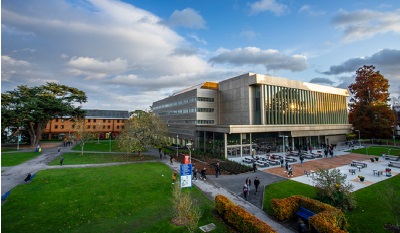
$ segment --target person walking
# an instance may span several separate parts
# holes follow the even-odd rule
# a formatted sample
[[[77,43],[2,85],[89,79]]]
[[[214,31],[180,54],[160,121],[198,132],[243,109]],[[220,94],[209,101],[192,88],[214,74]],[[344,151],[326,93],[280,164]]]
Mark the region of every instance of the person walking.
[[[283,157],[280,157],[280,164],[282,168],[284,165],[284,161]]]
[[[248,192],[250,192],[251,186],[251,180],[248,176],[245,182],[247,186],[248,190]]]
[[[248,199],[248,189],[247,184],[244,184],[243,189],[242,187],[244,199],[247,201]]]
[[[219,162],[218,161],[215,167],[216,177],[217,179],[219,174],[220,175],[221,175],[220,166]]]
[[[177,176],[177,174],[175,170],[172,175],[172,184],[174,184],[176,180]]]
[[[201,179],[206,180],[206,168],[204,167],[201,171]]]
[[[293,176],[292,166],[290,164],[288,167],[288,177]]]
[[[60,154],[61,149],[62,148],[58,147],[58,154]]]
[[[285,172],[288,172],[289,166],[287,159],[285,162]]]
[[[256,189],[255,194],[257,194],[259,185],[260,185],[260,179],[259,181],[258,177],[256,177],[253,183],[254,183],[255,187],[255,191]]]
[[[256,172],[257,168],[257,166],[256,162],[253,162],[253,172]]]
[[[191,179],[197,181],[197,175],[198,171],[199,170],[195,169],[193,171],[193,179]]]
[[[300,155],[300,158],[301,166],[303,166],[304,159],[303,155]]]
[[[172,156],[170,156],[170,165],[173,165],[173,160],[174,160]]]
[[[60,158],[60,166],[64,165],[63,164],[64,157],[62,155]]]

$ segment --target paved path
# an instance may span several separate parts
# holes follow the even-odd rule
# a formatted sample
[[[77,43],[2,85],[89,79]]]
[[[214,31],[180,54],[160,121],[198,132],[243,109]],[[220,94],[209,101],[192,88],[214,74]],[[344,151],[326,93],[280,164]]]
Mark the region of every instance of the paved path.
[[[192,183],[201,190],[213,201],[218,194],[224,195],[238,205],[243,207],[249,212],[272,227],[280,233],[291,233],[295,231],[270,218],[262,209],[262,202],[264,186],[284,179],[284,178],[263,172],[259,171],[236,175],[225,175],[217,177],[208,175],[206,181],[199,180]],[[35,174],[37,171],[49,169],[58,169],[74,167],[112,166],[113,165],[127,164],[125,163],[93,164],[81,165],[47,166],[47,164],[58,157],[57,145],[52,148],[43,148],[41,155],[33,159],[16,166],[10,167],[2,167],[2,172],[1,191],[2,195],[16,186],[24,183],[23,181],[28,173]],[[261,180],[260,191],[256,195],[253,186],[252,187],[248,202],[242,198],[242,188],[248,176],[253,181],[256,176]],[[179,172],[180,168],[180,164],[176,162],[172,165],[170,165],[169,159],[165,159],[159,160],[158,150],[152,149],[148,151],[158,159],[157,160],[169,166],[173,169]],[[72,147],[61,147],[61,153],[69,152]],[[29,149],[33,151],[35,149]]]

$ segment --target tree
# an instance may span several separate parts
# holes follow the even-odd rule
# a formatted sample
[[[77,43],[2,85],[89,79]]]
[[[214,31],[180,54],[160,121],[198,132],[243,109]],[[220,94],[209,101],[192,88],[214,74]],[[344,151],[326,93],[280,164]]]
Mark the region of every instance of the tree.
[[[327,169],[319,168],[317,171],[317,175],[312,178],[315,185],[318,189],[317,195],[320,200],[331,205],[346,211],[354,209],[356,206],[356,202],[354,196],[352,195],[352,191],[355,187],[351,184],[346,182],[346,175],[341,174],[340,169],[333,169],[329,170]]]
[[[46,83],[48,84],[37,87],[29,87],[25,85],[19,86],[15,89],[1,94],[1,102],[2,110],[1,114],[2,130],[7,127],[25,128],[28,132],[30,137],[32,146],[36,146],[41,138],[42,132],[50,120],[55,117],[67,116],[74,117],[84,115],[84,111],[79,107],[74,107],[77,103],[81,104],[87,101],[86,94],[81,90],[71,87],[54,83]]]
[[[370,138],[390,138],[392,135],[392,129],[396,124],[396,116],[394,111],[390,109],[389,104],[390,99],[388,90],[389,86],[388,81],[379,71],[375,71],[375,66],[365,66],[359,68],[356,72],[356,78],[355,82],[349,86],[351,97],[349,104],[349,123],[353,125],[355,129],[360,130],[363,137]]]
[[[73,127],[76,129],[75,134],[78,141],[78,143],[81,147],[81,155],[83,155],[83,152],[85,144],[87,141],[93,139],[95,135],[92,133],[85,130],[85,128],[84,119],[78,119],[78,120],[74,122]]]
[[[142,151],[149,147],[159,148],[167,143],[166,139],[168,131],[167,127],[164,122],[162,122],[160,118],[156,116],[151,112],[145,112],[143,111],[138,117],[134,117],[125,124],[123,129],[116,139],[116,143],[119,150],[124,151],[129,153],[138,151],[140,157]]]

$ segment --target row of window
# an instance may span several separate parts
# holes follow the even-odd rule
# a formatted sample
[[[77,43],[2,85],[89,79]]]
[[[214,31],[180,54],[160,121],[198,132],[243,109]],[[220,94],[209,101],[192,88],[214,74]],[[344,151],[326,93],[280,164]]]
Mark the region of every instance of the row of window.
[[[59,120],[62,122],[69,121],[70,119],[57,118],[56,117],[55,122],[59,122]],[[97,119],[87,119],[87,121],[86,119],[87,123],[92,123],[90,122],[96,123],[97,121]],[[109,120],[102,119],[101,121],[99,118],[99,122],[103,121],[101,122],[104,123],[111,123],[111,122],[110,118]],[[128,120],[121,120],[117,119],[116,122],[119,123],[121,122],[122,123],[126,122]]]
[[[214,112],[214,108],[193,108],[189,109],[184,109],[176,110],[166,111],[158,113],[158,115],[169,115],[184,114],[188,113],[203,112],[207,112],[212,113]]]
[[[214,102],[214,98],[206,97],[193,97],[195,98],[191,98],[178,101],[162,105],[156,106],[153,107],[154,110],[161,109],[174,106],[190,103],[193,103],[198,101],[205,102]]]
[[[172,120],[167,122],[169,123],[167,124],[204,124],[208,125],[210,124],[214,124],[214,120]]]
[[[96,125],[87,125],[86,127],[87,129],[91,129],[95,130],[96,129]],[[102,129],[106,129],[107,126],[107,129],[111,129],[111,126],[109,125],[106,126],[104,125],[103,124]],[[65,126],[64,125],[60,125],[60,129],[65,129]],[[58,129],[59,128],[58,125],[54,125],[54,129]],[[76,127],[73,125],[69,126],[72,128],[70,129],[74,129]],[[120,129],[120,126],[118,125],[114,126],[117,128],[115,129]],[[121,129],[125,128],[123,127],[125,126],[121,126]]]

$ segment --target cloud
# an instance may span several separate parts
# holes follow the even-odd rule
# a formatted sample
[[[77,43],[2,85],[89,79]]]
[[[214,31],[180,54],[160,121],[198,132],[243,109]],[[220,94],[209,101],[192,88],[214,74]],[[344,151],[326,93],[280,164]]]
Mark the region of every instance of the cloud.
[[[197,54],[198,49],[193,47],[185,46],[181,47],[178,47],[174,49],[172,55],[179,56],[192,56]]]
[[[183,27],[193,29],[204,29],[205,27],[205,22],[203,18],[199,13],[194,10],[190,8],[187,8],[181,11],[175,10],[172,14],[169,19],[168,24],[174,27]]]
[[[400,33],[400,8],[395,10],[386,12],[382,12],[370,10],[361,10],[352,12],[348,12],[343,10],[339,11],[337,15],[332,19],[332,21],[335,27],[343,31],[344,35],[343,37],[344,41],[348,42],[370,38],[378,34],[388,33],[389,32]]]
[[[307,60],[305,56],[300,55],[296,55],[288,56],[283,54],[276,50],[260,50],[259,48],[251,47],[247,47],[245,48],[240,48],[233,50],[221,50],[219,54],[209,60],[209,62],[214,63],[227,63],[235,65],[264,65],[268,71],[271,70],[280,70],[301,71],[307,68],[308,66]]]
[[[314,17],[325,15],[327,13],[324,11],[317,11],[313,9],[310,5],[304,5],[297,11],[300,13],[304,13]]]
[[[249,4],[250,10],[250,14],[255,15],[264,12],[272,12],[276,15],[281,15],[287,12],[289,12],[289,8],[286,5],[278,3],[274,0],[262,0]]]
[[[255,39],[257,37],[257,33],[251,30],[248,30],[240,32],[240,36],[244,37],[248,39]]]
[[[321,84],[325,84],[332,85],[334,82],[327,78],[314,78],[309,81],[311,83]]]
[[[392,49],[383,49],[369,57],[356,58],[352,58],[346,61],[339,65],[335,65],[330,67],[329,71],[323,72],[321,73],[328,75],[333,75],[351,72],[355,72],[358,68],[364,65],[373,65],[379,70],[384,70],[390,74],[400,73],[400,70],[398,70],[400,62],[400,50]]]
[[[17,60],[9,56],[4,55],[2,56],[1,57],[1,61],[3,69],[5,67],[11,67],[9,66],[16,67],[22,67],[20,66],[26,67],[32,65],[29,62],[21,60]]]

